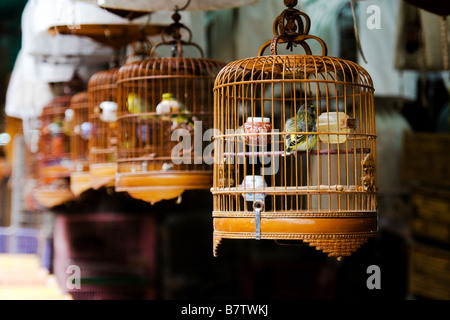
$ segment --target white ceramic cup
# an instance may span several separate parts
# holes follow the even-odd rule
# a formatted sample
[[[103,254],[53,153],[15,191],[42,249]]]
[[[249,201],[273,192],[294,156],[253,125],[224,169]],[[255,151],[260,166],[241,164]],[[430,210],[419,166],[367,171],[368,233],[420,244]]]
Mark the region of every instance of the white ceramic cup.
[[[267,183],[265,181],[263,176],[257,175],[253,176],[251,175],[247,175],[243,181],[242,183],[242,187],[243,187],[245,191],[253,190],[254,188],[257,189],[262,189],[263,187],[267,187]],[[255,193],[255,195],[252,194],[254,193],[244,193],[243,196],[244,197],[246,201],[263,201],[266,195],[265,193]]]
[[[101,120],[105,122],[115,122],[117,119],[117,107],[118,109],[117,103],[109,101],[103,101],[99,106],[102,110]]]

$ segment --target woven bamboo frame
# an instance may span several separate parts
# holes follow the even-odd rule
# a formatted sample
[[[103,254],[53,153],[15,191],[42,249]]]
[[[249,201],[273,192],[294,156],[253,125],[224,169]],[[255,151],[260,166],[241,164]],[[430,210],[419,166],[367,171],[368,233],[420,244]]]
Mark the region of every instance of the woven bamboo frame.
[[[74,95],[71,99],[70,109],[73,111],[72,120],[66,116],[66,120],[70,131],[70,154],[73,165],[73,169],[70,176],[70,189],[75,196],[78,196],[85,191],[91,188],[89,169],[89,140],[91,136],[92,127],[89,121],[89,93],[85,90]]]
[[[38,177],[37,186],[34,190],[34,196],[36,200],[41,206],[49,208],[63,203],[74,198],[69,186],[70,175],[73,169],[73,165],[70,155],[70,135],[68,126],[65,120],[65,112],[70,106],[72,96],[69,95],[56,97],[43,108],[42,113],[39,118],[40,122],[40,136],[38,146]]]
[[[84,123],[89,123],[89,94],[86,90],[75,95],[71,98],[70,107],[73,111],[73,118],[70,122],[70,158],[74,165],[74,171],[88,171],[89,167],[89,155],[88,142],[91,135],[83,136],[82,127]]]
[[[39,118],[40,122],[40,136],[38,145],[40,164],[40,176],[43,178],[69,177],[71,168],[70,153],[70,135],[65,132],[65,111],[70,107],[71,97],[73,96],[57,96],[43,108],[42,113]],[[52,124],[55,124],[60,128],[55,131],[51,131]]]

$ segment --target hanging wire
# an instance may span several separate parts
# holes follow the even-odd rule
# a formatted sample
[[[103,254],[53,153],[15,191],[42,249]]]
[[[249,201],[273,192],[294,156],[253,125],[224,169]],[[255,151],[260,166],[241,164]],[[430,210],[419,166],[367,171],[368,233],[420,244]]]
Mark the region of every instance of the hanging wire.
[[[356,0],[351,0],[351,7],[353,18],[353,22],[355,37],[357,47],[365,63],[367,64],[367,61],[364,55],[360,41],[359,36],[357,21],[356,9]]]
[[[449,70],[449,51],[448,44],[447,23],[447,16],[442,16],[441,23],[440,22],[441,40],[441,45],[443,62],[443,66],[444,70]]]
[[[190,4],[191,0],[187,0],[186,4],[182,7],[180,9],[177,4],[176,6],[175,4],[175,11],[182,11],[186,9]]]

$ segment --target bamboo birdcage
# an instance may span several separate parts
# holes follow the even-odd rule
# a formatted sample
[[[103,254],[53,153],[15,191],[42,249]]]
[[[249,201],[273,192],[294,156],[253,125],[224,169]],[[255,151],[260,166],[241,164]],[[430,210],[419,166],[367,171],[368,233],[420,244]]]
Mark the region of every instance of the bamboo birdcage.
[[[63,177],[69,177],[72,167],[72,163],[70,159],[70,135],[68,134],[67,127],[65,120],[65,111],[70,108],[71,96],[57,96],[44,107],[40,116],[40,136],[39,140],[40,166],[40,176],[44,178]]]
[[[89,121],[92,125],[92,130],[89,142],[89,169],[92,189],[97,189],[103,186],[114,186],[115,175],[117,166],[117,121],[116,116],[117,102],[117,76],[119,68],[118,67],[100,71],[92,75],[88,82],[89,104]]]
[[[189,40],[182,40],[180,30],[189,30],[179,22],[180,16],[177,9],[172,17],[175,22],[169,26],[167,33],[163,32],[162,41],[153,46],[149,59],[127,63],[120,68],[118,78],[118,122],[119,126],[118,163],[116,178],[116,191],[125,191],[133,197],[152,203],[167,199],[177,198],[187,189],[209,189],[212,185],[212,156],[208,159],[203,158],[203,133],[213,125],[213,98],[212,91],[215,77],[225,63],[203,57],[203,52],[199,46]],[[164,110],[159,108],[162,98],[172,94],[176,106]],[[155,50],[164,46],[172,46],[172,57],[156,57]],[[186,57],[182,54],[187,47],[198,49],[202,57]],[[172,39],[166,41],[165,34],[171,34]]]
[[[307,15],[295,9],[296,1],[284,1],[287,7],[274,23],[274,39],[261,46],[258,56],[229,63],[218,75],[214,87],[214,128],[218,131],[214,138],[214,182],[213,186],[214,256],[223,238],[291,240],[301,240],[338,259],[350,255],[377,232],[375,166],[375,124],[373,94],[374,90],[370,75],[361,67],[353,62],[327,56],[326,44],[319,38],[308,34],[310,21]],[[277,46],[287,42],[289,48],[300,46],[306,51],[304,55],[279,55]],[[316,40],[321,46],[323,55],[313,55],[306,40]],[[263,55],[267,46],[271,49],[271,55]]]
[[[58,96],[51,100],[43,109],[39,117],[40,125],[40,135],[38,145],[39,170],[38,175],[38,187],[35,192],[36,200],[42,205],[46,207],[53,207],[73,198],[73,194],[70,190],[69,182],[70,174],[73,169],[73,164],[70,158],[70,137],[67,124],[65,120],[65,111],[70,108],[71,95]]]
[[[110,69],[100,71],[91,76],[88,83],[89,103],[89,120],[92,125],[92,129],[89,146],[89,164],[90,179],[92,188],[97,189],[101,187],[112,187],[115,183],[115,177],[117,169],[117,143],[118,139],[117,116],[117,82],[120,65],[119,58],[119,50],[124,43],[131,45],[133,50],[126,58],[124,62],[134,60],[139,61],[149,54],[151,43],[147,38],[149,36],[160,30],[161,26],[144,25],[135,38],[127,38],[126,34],[118,35],[111,44],[111,39],[103,39],[103,41],[112,45],[117,49],[115,55],[111,58]],[[127,25],[132,28],[128,32],[133,30],[133,25]]]
[[[111,59],[109,69],[100,71],[92,75],[88,82],[89,104],[89,121],[92,125],[92,131],[89,143],[89,169],[91,185],[94,190],[104,186],[109,187],[114,186],[115,176],[117,168],[117,90],[117,77],[122,53],[127,45],[132,45],[134,51],[128,58],[139,59],[147,53],[138,51],[146,49],[150,41],[146,38],[161,31],[164,26],[148,24],[142,25],[128,24],[82,25],[76,34],[88,36],[100,43],[114,48],[115,52]]]
[[[65,120],[68,124],[70,135],[70,156],[73,166],[70,176],[70,182],[71,190],[76,197],[90,188],[89,159],[89,152],[88,145],[92,128],[92,125],[89,121],[89,93],[86,91],[82,91],[72,96],[70,103],[70,108],[66,112]]]

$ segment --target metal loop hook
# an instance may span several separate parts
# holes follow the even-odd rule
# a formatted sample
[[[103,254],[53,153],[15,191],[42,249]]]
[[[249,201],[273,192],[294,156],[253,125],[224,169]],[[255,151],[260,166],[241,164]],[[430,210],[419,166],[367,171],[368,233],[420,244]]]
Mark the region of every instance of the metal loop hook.
[[[262,210],[263,212],[264,208],[264,204],[262,201],[258,200],[256,201],[254,201],[253,206],[255,214],[255,238],[256,240],[260,240],[261,238],[261,230],[260,215]]]
[[[264,202],[260,200],[256,200],[255,202],[254,200],[253,207],[256,211],[257,210],[263,211],[264,209]]]

